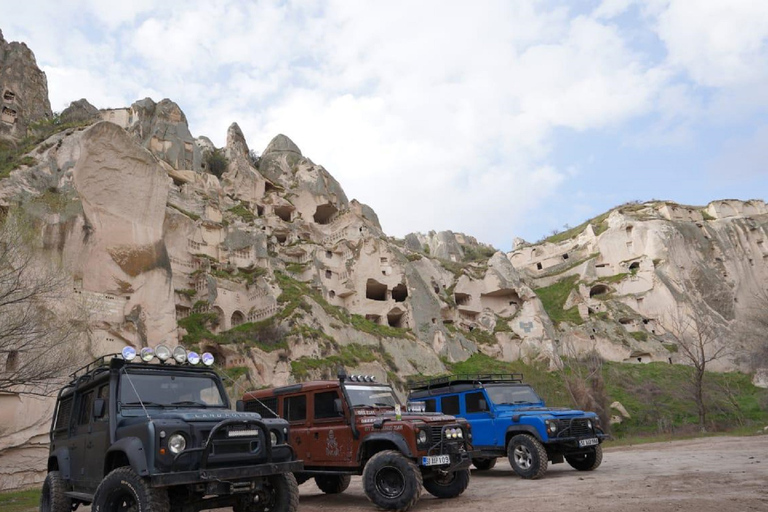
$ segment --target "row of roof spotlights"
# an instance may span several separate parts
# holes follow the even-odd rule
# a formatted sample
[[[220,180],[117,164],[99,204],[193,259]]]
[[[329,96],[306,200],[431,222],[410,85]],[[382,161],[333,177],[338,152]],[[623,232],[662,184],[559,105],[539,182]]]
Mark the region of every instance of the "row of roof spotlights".
[[[348,378],[349,381],[354,382],[375,382],[376,378],[375,376],[371,375],[350,375]]]
[[[134,347],[128,346],[124,347],[121,352],[123,359],[129,362],[133,361],[138,356],[143,362],[149,362],[156,358],[163,363],[172,358],[179,364],[189,363],[193,365],[197,365],[201,362],[206,366],[211,366],[214,361],[214,356],[208,352],[204,352],[202,356],[193,351],[187,351],[183,346],[177,346],[172,350],[165,345],[161,344],[154,348],[148,347],[141,348],[138,354]]]

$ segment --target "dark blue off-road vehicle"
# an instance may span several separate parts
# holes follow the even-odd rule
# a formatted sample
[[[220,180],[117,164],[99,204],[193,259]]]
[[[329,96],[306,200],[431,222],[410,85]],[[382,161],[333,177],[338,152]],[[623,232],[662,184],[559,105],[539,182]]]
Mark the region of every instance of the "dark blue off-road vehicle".
[[[288,444],[289,423],[281,418],[263,418],[257,413],[232,411],[222,381],[211,367],[214,358],[207,353],[202,356],[179,347],[172,351],[161,344],[155,349],[143,348],[139,359],[133,347],[126,347],[123,354],[103,357],[77,371],[59,393],[50,434],[50,450],[40,504],[40,512],[70,512],[82,504],[91,504],[94,512],[189,512],[222,507],[233,507],[236,512],[295,512],[298,505],[298,487],[292,472],[304,468]]]
[[[547,470],[548,462],[559,463],[566,461],[576,470],[587,471],[596,469],[602,462],[601,443],[608,437],[601,428],[599,419],[595,413],[561,408],[549,408],[530,386],[523,383],[523,374],[474,374],[434,378],[412,382],[409,400],[425,402],[426,411],[439,412],[465,418],[471,423],[473,435],[473,465],[480,470],[492,469],[498,457],[507,456],[514,471],[524,478],[533,479],[542,477]]]

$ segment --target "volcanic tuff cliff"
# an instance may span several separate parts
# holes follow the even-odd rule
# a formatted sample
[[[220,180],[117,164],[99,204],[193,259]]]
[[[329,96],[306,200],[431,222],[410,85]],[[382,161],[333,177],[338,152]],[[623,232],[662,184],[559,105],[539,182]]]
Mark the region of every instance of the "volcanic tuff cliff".
[[[746,307],[768,280],[768,250],[765,243],[768,210],[763,202],[717,201],[702,209],[661,202],[625,205],[540,245],[520,244],[507,256],[460,233],[409,234],[402,241],[385,236],[373,209],[348,197],[328,171],[308,158],[287,136],[277,134],[260,155],[251,150],[237,124],[230,125],[225,148],[216,148],[207,137],[192,137],[183,111],[170,100],[143,99],[126,108],[99,110],[82,99],[51,120],[44,77],[27,48],[0,39],[0,61],[14,50],[24,57],[13,73],[0,72],[0,89],[13,91],[17,117],[0,121],[5,147],[20,147],[24,135],[53,134],[12,158],[14,170],[0,182],[0,208],[24,210],[40,231],[39,254],[59,259],[70,274],[73,299],[83,300],[91,312],[91,336],[84,343],[90,356],[118,351],[125,345],[183,344],[214,352],[245,387],[284,383],[333,373],[340,362],[357,371],[399,383],[405,375],[443,373],[446,361],[462,360],[479,351],[507,360],[522,358],[554,359],[565,344],[582,352],[594,348],[610,360],[680,360],[668,335],[670,311],[679,304],[702,306],[711,319],[724,326],[723,343],[740,343],[734,327],[746,317]],[[51,402],[2,394],[0,404],[4,430],[0,434],[0,482],[11,488],[41,478]],[[732,369],[740,363],[734,356],[720,365]],[[564,300],[549,300],[554,286]]]

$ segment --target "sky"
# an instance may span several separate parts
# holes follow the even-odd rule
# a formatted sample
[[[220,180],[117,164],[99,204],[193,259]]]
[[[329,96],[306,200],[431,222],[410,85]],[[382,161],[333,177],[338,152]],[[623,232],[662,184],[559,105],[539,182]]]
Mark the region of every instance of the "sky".
[[[252,149],[261,152],[276,134],[286,134],[314,163],[322,165],[340,182],[347,195],[374,208],[387,235],[401,237],[412,231],[449,230],[469,234],[502,250],[511,250],[515,236],[532,242],[629,201],[668,200],[700,206],[716,199],[768,199],[768,1],[722,0],[426,1],[282,1],[188,0],[180,1],[24,0],[0,21],[5,40],[26,42],[47,75],[52,109],[57,112],[83,96],[98,108],[124,107],[144,97],[173,99],[186,114],[193,136],[208,136],[218,147],[225,144],[227,126],[237,121]]]

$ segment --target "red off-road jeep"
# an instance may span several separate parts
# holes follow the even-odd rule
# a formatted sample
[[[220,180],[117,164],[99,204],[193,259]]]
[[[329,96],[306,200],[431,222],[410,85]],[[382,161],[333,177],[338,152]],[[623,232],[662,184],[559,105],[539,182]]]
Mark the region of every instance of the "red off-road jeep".
[[[290,443],[299,458],[304,460],[304,471],[295,475],[300,484],[313,476],[317,485],[325,493],[341,493],[348,487],[352,475],[362,475],[364,491],[373,504],[388,510],[405,511],[418,501],[423,486],[430,493],[439,498],[452,498],[461,494],[467,487],[470,475],[468,468],[471,463],[470,426],[465,420],[423,410],[402,412],[398,399],[389,384],[379,384],[370,376],[347,376],[341,371],[338,381],[315,381],[246,393],[243,398],[245,410],[257,412],[266,417],[282,417],[290,422]]]

